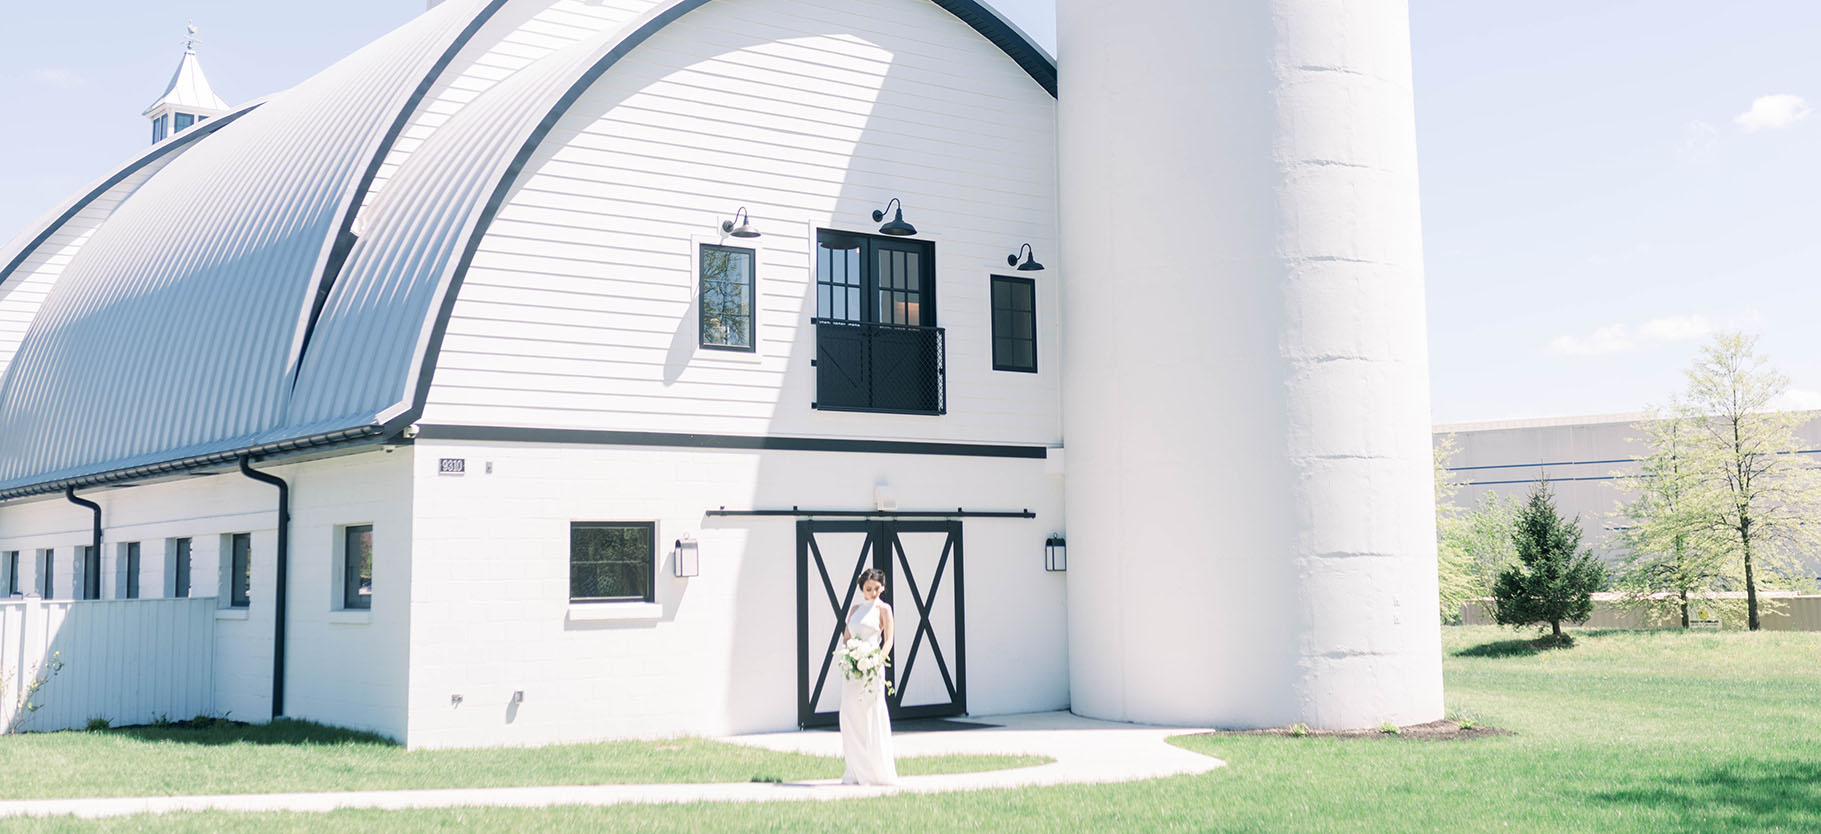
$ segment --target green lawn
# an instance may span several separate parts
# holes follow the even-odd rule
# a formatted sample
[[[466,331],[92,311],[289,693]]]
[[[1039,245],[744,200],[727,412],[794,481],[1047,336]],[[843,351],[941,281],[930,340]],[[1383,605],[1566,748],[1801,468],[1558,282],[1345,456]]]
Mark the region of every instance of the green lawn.
[[[139,727],[95,732],[67,732],[0,737],[0,799],[328,791],[540,785],[774,781],[840,777],[843,765],[835,758],[776,752],[695,738],[648,742],[618,742],[530,748],[408,751],[383,738],[304,722],[283,720],[269,725],[218,724],[208,729]],[[904,758],[899,767],[906,774],[971,772],[1037,765],[1049,759],[1030,756],[936,756]]]
[[[1445,629],[1448,698],[1451,709],[1518,735],[1461,742],[1385,737],[1357,740],[1247,736],[1187,738],[1182,745],[1226,759],[1231,766],[1205,775],[1110,786],[1046,788],[822,803],[412,812],[340,812],[330,815],[190,815],[77,824],[66,821],[20,823],[21,830],[207,831],[435,831],[455,829],[582,831],[1018,831],[1573,831],[1606,832],[1733,831],[1821,831],[1821,634],[1771,633],[1580,632],[1575,647],[1536,653],[1514,639],[1511,631],[1479,627]]]

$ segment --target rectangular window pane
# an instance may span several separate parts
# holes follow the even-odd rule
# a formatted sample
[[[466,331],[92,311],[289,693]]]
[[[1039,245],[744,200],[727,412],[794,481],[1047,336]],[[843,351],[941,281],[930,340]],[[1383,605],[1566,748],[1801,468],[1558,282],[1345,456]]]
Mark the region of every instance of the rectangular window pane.
[[[52,599],[54,595],[54,551],[50,549],[39,550],[39,572],[38,576],[40,596],[44,599]]]
[[[176,541],[175,549],[174,582],[173,596],[183,598],[190,596],[191,576],[191,558],[192,540],[188,538],[181,538]]]
[[[19,551],[9,551],[4,554],[4,567],[6,574],[6,594],[10,596],[20,594],[20,585],[18,573],[19,563]]]
[[[373,544],[372,539],[372,525],[346,527],[344,541],[344,564],[343,607],[349,609],[371,609]]]
[[[1025,372],[1036,372],[1035,282],[1031,279],[993,275],[990,296],[992,306],[993,352],[993,366],[995,370]]]
[[[83,594],[82,598],[86,600],[99,600],[101,596],[101,561],[99,551],[91,545],[78,547],[78,553],[83,576],[82,586]]]
[[[753,349],[752,302],[754,291],[754,252],[748,249],[706,245],[700,247],[700,344],[705,347],[721,347],[749,350]]]
[[[191,126],[194,122],[194,118],[193,114],[183,113],[177,113],[175,116],[174,126],[176,131],[181,131]]]
[[[230,606],[235,607],[249,607],[252,569],[251,536],[245,533],[232,535],[231,543],[230,582]]]
[[[825,231],[818,235],[817,260],[817,317],[851,321],[865,320],[865,312],[861,305],[863,286],[862,256],[864,241],[861,236]]]
[[[652,567],[654,563],[655,524],[647,522],[616,523],[602,522],[573,522],[572,527],[570,601],[653,601]]]
[[[139,580],[141,556],[140,542],[133,542],[126,545],[124,587],[124,598],[131,599],[139,598],[140,594]]]

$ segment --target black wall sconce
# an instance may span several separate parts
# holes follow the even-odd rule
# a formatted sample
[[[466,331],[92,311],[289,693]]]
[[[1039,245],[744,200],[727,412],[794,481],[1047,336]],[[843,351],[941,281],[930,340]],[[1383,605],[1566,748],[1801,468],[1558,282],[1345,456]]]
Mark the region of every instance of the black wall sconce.
[[[1042,271],[1046,267],[1034,260],[1034,253],[1030,244],[1026,242],[1018,252],[1008,256],[1007,261],[1009,265],[1015,265],[1018,271]],[[1025,255],[1023,264],[1018,263],[1020,254]]]
[[[723,232],[737,238],[756,238],[762,236],[750,224],[750,217],[745,207],[740,207],[733,220],[723,221],[721,228]],[[736,225],[736,221],[740,221],[744,217],[746,222],[741,222]]]
[[[1063,536],[1059,534],[1053,534],[1045,541],[1044,554],[1044,570],[1051,572],[1063,572],[1067,570],[1066,542]]]
[[[903,220],[901,201],[895,197],[886,205],[886,210],[891,210],[893,206],[897,206],[894,218],[880,227],[880,233],[891,236],[907,236],[914,235],[918,232],[914,227]],[[872,213],[872,217],[875,222],[883,221],[885,214],[885,210],[877,210]]]

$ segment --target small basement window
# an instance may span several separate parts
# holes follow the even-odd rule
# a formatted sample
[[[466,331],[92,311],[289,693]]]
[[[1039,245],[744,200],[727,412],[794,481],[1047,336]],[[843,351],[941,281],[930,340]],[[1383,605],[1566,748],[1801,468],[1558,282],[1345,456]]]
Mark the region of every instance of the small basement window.
[[[654,602],[653,567],[655,560],[655,522],[571,522],[570,601],[574,603],[613,602]]]
[[[1002,276],[991,276],[991,293],[993,346],[992,351],[994,370],[1036,373],[1037,369],[1035,325],[1035,281],[1029,278]]]
[[[699,250],[700,298],[699,345],[704,348],[747,351],[755,351],[753,306],[755,290],[754,265],[754,250],[705,244]]]

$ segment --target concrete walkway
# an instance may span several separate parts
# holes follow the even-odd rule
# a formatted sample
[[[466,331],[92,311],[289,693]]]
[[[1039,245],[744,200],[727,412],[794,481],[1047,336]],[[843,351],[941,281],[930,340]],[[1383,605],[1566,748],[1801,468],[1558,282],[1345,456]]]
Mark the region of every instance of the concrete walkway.
[[[1092,720],[1062,712],[969,718],[965,721],[996,726],[974,729],[894,734],[897,756],[948,754],[1036,754],[1055,759],[1052,763],[1035,767],[976,773],[904,777],[895,787],[843,786],[836,779],[788,783],[715,783],[528,787],[0,801],[0,817],[72,815],[87,818],[188,811],[275,811],[324,812],[344,808],[395,810],[456,807],[529,807],[702,802],[824,801],[909,793],[928,793],[1044,785],[1121,782],[1209,771],[1225,763],[1166,743],[1167,737],[1199,730],[1124,724]],[[722,741],[776,750],[838,757],[841,752],[838,732],[786,732],[728,737]]]

